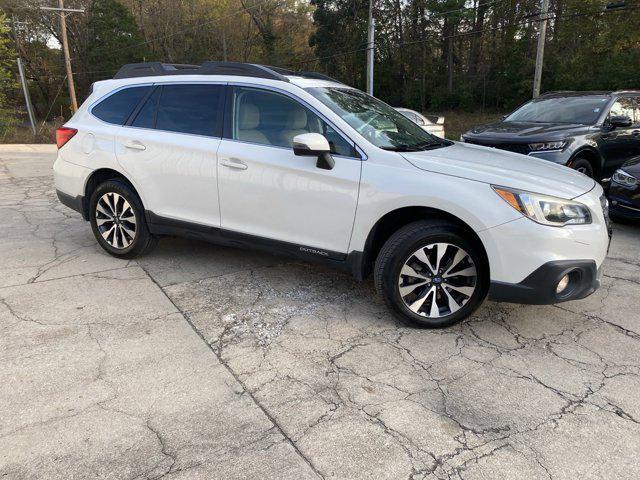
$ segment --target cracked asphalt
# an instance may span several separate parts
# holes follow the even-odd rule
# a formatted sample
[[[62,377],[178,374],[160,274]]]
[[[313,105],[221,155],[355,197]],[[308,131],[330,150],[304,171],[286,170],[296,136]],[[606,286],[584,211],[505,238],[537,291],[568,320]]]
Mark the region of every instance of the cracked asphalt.
[[[136,261],[119,261],[102,252],[81,216],[58,203],[53,187],[51,167],[56,151],[50,146],[0,146],[0,479],[272,478],[277,479],[335,478],[354,479],[640,479],[640,226],[616,225],[602,288],[589,298],[556,306],[520,306],[487,302],[471,319],[450,329],[434,331],[409,329],[397,323],[374,293],[372,282],[358,283],[345,273],[283,258],[179,239],[164,239],[153,253]]]

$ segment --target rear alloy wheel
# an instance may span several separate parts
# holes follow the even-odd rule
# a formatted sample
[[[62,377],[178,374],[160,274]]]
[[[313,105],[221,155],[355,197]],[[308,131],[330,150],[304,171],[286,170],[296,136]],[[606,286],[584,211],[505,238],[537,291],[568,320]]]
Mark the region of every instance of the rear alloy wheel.
[[[100,184],[92,194],[90,202],[90,221],[94,235],[102,248],[112,255],[119,258],[133,258],[147,252],[157,244],[157,238],[150,234],[146,224],[142,204],[137,195],[128,184],[118,179],[113,179]]]
[[[379,253],[374,272],[376,288],[382,295],[386,303],[402,321],[413,326],[435,328],[454,324],[469,316],[481,304],[488,291],[488,269],[486,260],[478,246],[468,240],[469,236],[455,224],[442,220],[425,220],[410,224],[400,229],[389,238]]]
[[[135,240],[137,229],[135,215],[128,201],[122,196],[114,192],[110,192],[104,194],[98,201],[96,205],[96,225],[101,235],[110,246],[116,249],[125,249]]]
[[[583,158],[577,158],[570,163],[571,168],[591,178],[594,178],[594,174],[593,167],[589,161]]]

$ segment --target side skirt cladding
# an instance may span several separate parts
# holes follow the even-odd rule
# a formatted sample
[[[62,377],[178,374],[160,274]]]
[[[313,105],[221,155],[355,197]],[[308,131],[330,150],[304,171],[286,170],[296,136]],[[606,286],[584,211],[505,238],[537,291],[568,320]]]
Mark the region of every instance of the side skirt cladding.
[[[267,252],[272,254],[319,263],[352,272],[356,278],[360,279],[359,273],[362,252],[353,252],[349,254],[321,249],[314,247],[275,240],[237,232],[230,231],[215,227],[162,217],[150,211],[145,211],[146,217],[149,229],[152,234],[164,236],[174,236],[190,238],[220,245],[253,249]]]

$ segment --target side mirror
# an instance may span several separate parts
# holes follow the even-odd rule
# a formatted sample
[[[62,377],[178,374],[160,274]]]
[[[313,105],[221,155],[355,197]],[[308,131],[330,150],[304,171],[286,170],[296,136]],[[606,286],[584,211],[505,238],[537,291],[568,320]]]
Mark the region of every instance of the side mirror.
[[[328,140],[322,135],[318,133],[306,133],[297,135],[292,139],[294,154],[298,156],[312,156],[319,157],[316,166],[319,168],[329,170],[333,169],[335,165],[335,161],[330,153],[330,146]]]
[[[632,120],[628,116],[622,115],[617,115],[619,116],[614,116],[610,117],[610,121],[609,122],[612,127],[617,127],[622,128],[629,127],[633,124]]]

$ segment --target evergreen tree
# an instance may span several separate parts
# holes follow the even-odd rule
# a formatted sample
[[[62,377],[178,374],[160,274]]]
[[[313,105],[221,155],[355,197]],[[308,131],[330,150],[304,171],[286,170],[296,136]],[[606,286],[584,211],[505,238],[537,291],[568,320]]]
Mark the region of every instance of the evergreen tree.
[[[88,70],[101,72],[100,78],[114,74],[123,64],[146,61],[150,60],[151,53],[130,11],[123,5],[115,0],[94,0],[89,11],[89,16],[87,24],[88,34],[86,56]]]
[[[9,104],[7,94],[11,91],[16,90],[17,85],[14,79],[14,75],[12,71],[15,64],[16,56],[11,44],[11,40],[9,34],[9,28],[7,24],[7,19],[5,14],[0,12],[0,138],[4,138],[13,128],[17,122],[14,109]]]

